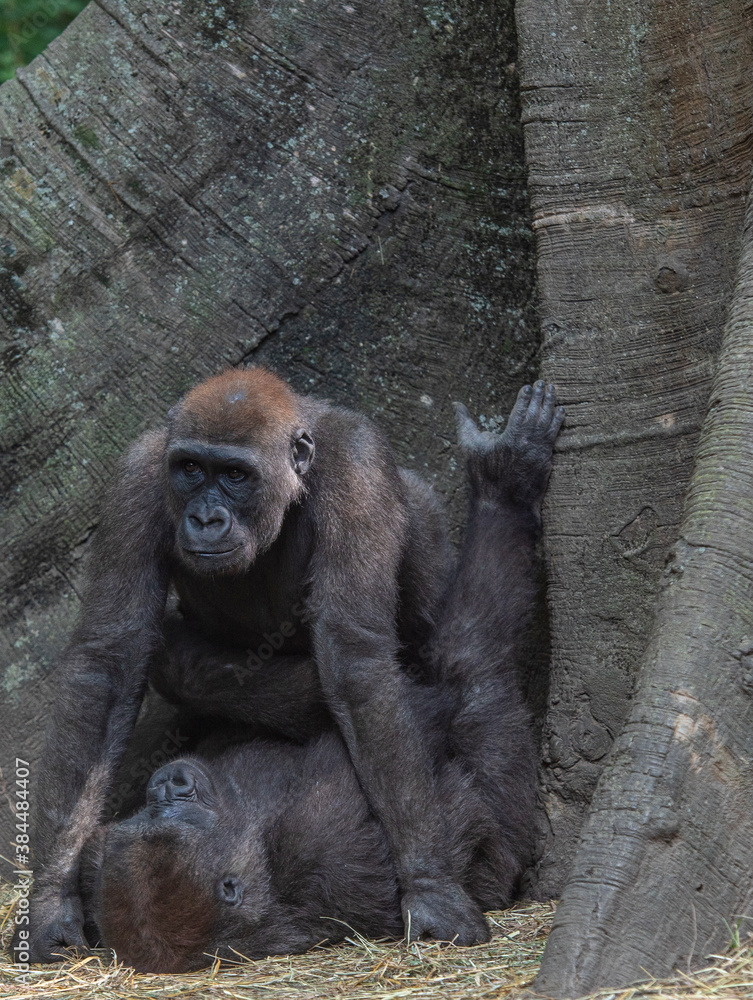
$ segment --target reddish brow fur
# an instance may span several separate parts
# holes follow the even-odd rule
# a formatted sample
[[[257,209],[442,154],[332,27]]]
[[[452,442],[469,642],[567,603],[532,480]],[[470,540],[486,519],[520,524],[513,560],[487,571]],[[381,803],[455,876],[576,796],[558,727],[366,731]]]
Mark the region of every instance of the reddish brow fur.
[[[132,847],[128,854],[127,867],[105,881],[105,899],[103,929],[106,943],[114,949],[120,960],[132,965],[139,972],[178,973],[188,971],[198,963],[209,944],[216,913],[216,903],[183,872],[175,868],[170,850],[161,851],[152,845],[139,844]]]
[[[269,443],[293,431],[298,421],[298,406],[295,394],[280,378],[263,368],[230,369],[200,384],[188,393],[180,405],[177,417],[176,435],[233,444]]]

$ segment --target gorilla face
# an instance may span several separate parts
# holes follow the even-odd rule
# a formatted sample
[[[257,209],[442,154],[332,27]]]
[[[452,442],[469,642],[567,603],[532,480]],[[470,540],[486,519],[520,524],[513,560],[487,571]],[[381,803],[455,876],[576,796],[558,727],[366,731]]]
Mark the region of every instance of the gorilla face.
[[[402,936],[403,930],[396,872],[384,830],[369,808],[342,739],[334,731],[304,745],[260,739],[232,747],[210,761],[192,757],[179,759],[159,769],[149,781],[146,806],[129,820],[109,825],[87,846],[91,856],[87,877],[93,920],[104,942],[137,971],[184,973],[210,964],[215,957],[233,960],[302,952],[319,943],[341,941],[349,928],[372,937]]]
[[[159,769],[149,781],[146,807],[130,819],[110,826],[104,839],[98,889],[95,894],[95,915],[106,945],[114,949],[120,959],[141,972],[187,972],[210,964],[220,941],[224,944],[245,936],[262,918],[269,900],[267,866],[258,829],[229,786],[217,778],[209,764],[188,758],[176,760]]]
[[[176,531],[176,554],[186,567],[198,575],[220,573],[237,574],[245,571],[269,548],[280,533],[287,508],[303,493],[303,478],[313,459],[314,443],[307,431],[300,429],[292,435],[252,447],[221,445],[191,439],[170,441],[166,453],[167,497]]]

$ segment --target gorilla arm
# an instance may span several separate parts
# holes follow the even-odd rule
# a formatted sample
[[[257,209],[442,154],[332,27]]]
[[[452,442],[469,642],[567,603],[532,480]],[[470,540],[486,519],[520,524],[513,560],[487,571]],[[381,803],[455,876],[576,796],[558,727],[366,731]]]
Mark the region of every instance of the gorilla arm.
[[[125,460],[125,466],[105,503],[90,562],[88,586],[77,627],[56,671],[56,696],[35,786],[35,818],[32,836],[32,858],[35,875],[28,930],[31,961],[55,961],[60,949],[68,946],[87,947],[82,932],[82,913],[77,886],[79,856],[84,844],[97,824],[109,784],[129,738],[143,697],[149,660],[159,640],[168,583],[170,528],[162,499],[160,458],[164,448],[164,435],[151,432],[135,443]]]
[[[449,855],[448,843],[426,739],[411,709],[408,686],[412,683],[400,668],[395,624],[398,604],[398,572],[406,541],[407,519],[404,491],[391,456],[374,433],[361,427],[350,439],[343,431],[331,439],[332,454],[322,441],[316,513],[317,544],[312,575],[313,586],[310,598],[315,656],[325,697],[338,724],[367,799],[384,827],[396,862],[404,921],[413,938],[425,934],[466,945],[488,940],[489,932],[480,908],[459,885]],[[342,445],[351,445],[351,454],[343,454]],[[339,473],[328,477],[327,466]]]

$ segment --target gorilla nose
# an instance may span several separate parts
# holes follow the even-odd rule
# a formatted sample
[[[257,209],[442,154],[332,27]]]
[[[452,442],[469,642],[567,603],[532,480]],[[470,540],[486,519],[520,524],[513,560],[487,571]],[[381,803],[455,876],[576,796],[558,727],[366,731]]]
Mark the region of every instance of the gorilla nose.
[[[190,532],[193,536],[201,539],[214,541],[222,538],[230,531],[231,519],[228,511],[219,505],[202,509],[195,509],[188,514],[188,524]]]
[[[181,800],[192,799],[196,798],[196,776],[194,771],[186,762],[178,762],[161,767],[152,777],[147,788],[147,804],[164,802],[169,803]]]
[[[190,519],[194,526],[202,529],[212,527],[216,529],[225,526],[228,520],[227,513],[221,508],[214,508],[206,512],[196,513],[190,515]]]

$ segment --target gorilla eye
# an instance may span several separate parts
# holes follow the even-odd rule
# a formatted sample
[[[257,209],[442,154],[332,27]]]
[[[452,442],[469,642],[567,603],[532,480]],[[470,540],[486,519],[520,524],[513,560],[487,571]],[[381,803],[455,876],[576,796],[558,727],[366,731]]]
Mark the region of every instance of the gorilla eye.
[[[183,469],[186,473],[190,475],[196,473],[199,469],[199,464],[191,460],[186,460],[183,464]]]
[[[226,475],[229,480],[233,482],[240,482],[247,478],[246,473],[241,470],[237,468],[232,468],[227,471]]]

